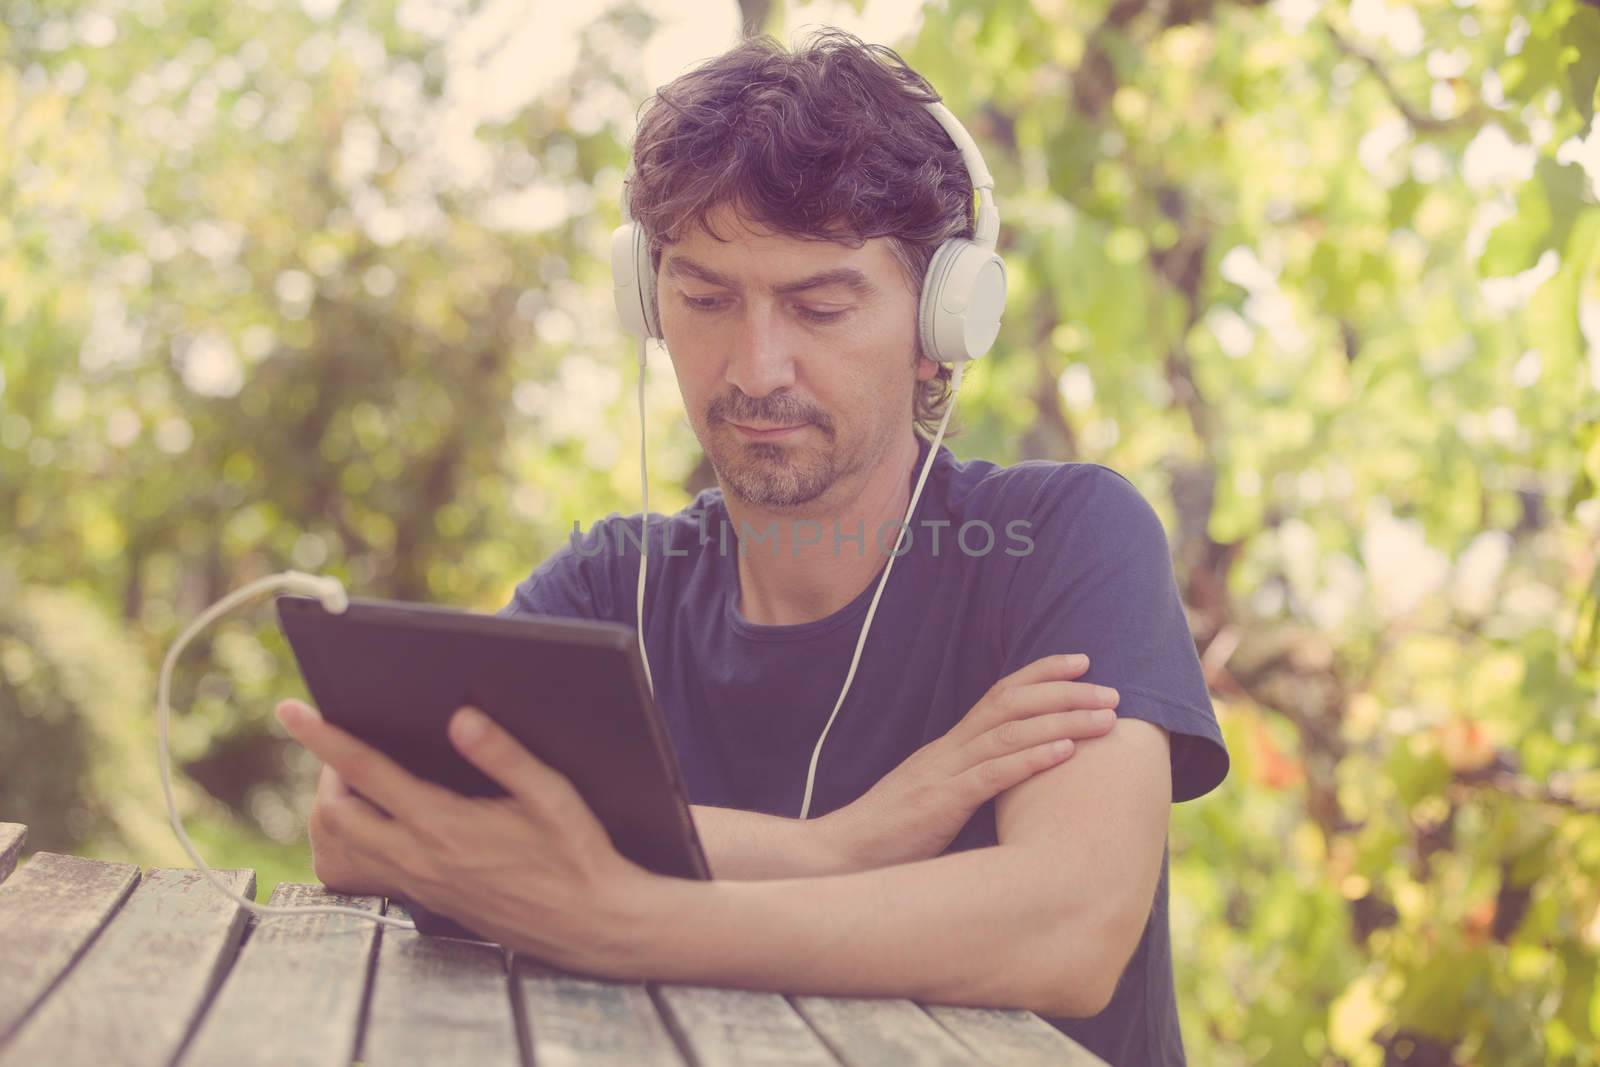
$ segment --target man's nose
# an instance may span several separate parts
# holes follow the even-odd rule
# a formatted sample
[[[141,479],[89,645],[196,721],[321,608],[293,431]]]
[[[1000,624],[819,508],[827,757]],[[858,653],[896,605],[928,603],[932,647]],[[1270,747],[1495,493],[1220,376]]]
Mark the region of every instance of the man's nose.
[[[734,338],[734,350],[729,353],[726,380],[747,395],[758,398],[794,384],[794,366],[791,344],[777,310],[752,306],[743,316]]]

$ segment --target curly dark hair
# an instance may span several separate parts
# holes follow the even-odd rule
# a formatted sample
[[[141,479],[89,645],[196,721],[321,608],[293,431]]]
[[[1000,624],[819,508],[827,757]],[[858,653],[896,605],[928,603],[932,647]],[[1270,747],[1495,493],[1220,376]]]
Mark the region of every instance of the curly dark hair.
[[[974,189],[958,148],[923,104],[941,100],[930,84],[887,46],[869,44],[842,30],[824,28],[790,53],[772,36],[754,36],[667,84],[646,104],[633,147],[633,173],[627,189],[630,213],[649,235],[653,266],[659,268],[663,245],[678,241],[692,222],[721,241],[706,219],[713,208],[730,203],[744,218],[782,235],[860,246],[868,238],[887,237],[914,295],[919,294],[933,253],[945,239],[973,236]],[[949,401],[951,368],[942,363],[935,378],[918,383],[912,412],[915,430],[931,439]]]

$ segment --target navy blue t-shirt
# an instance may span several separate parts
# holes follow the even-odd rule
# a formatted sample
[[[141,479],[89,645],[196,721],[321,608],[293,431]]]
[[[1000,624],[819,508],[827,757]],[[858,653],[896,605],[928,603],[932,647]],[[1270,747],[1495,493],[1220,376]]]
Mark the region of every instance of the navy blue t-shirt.
[[[811,808],[814,818],[854,801],[920,747],[948,732],[998,679],[1047,654],[1082,652],[1091,664],[1081,679],[1119,690],[1118,716],[1145,719],[1170,731],[1173,801],[1198,798],[1224,780],[1228,759],[1178,593],[1165,532],[1155,512],[1126,478],[1103,465],[1033,460],[1005,467],[983,460],[959,461],[941,446],[880,601],[854,679],[819,759]],[[651,515],[644,634],[655,690],[692,802],[798,818],[813,748],[837,700],[881,570],[849,604],[825,618],[796,625],[755,625],[739,614],[738,532],[724,506],[720,489],[711,488],[675,516]],[[1092,1018],[1049,1021],[1112,1064],[1169,1067],[1185,1063],[1174,992],[1168,916],[1168,856],[1165,851],[1148,925],[1106,1009]],[[640,516],[612,514],[566,543],[519,585],[502,615],[529,613],[585,617],[635,625]],[[946,851],[997,844],[992,801],[977,811]],[[875,551],[877,531],[818,529],[822,544],[840,553]],[[930,442],[920,441],[912,488]],[[751,538],[746,552],[774,551]],[[882,534],[885,549],[895,541],[892,526]]]

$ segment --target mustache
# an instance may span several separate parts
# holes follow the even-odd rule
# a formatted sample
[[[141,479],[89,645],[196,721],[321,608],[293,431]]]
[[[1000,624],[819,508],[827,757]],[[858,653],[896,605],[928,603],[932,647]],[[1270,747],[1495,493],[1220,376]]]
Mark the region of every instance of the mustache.
[[[832,434],[833,422],[825,413],[804,404],[789,394],[777,393],[759,399],[737,392],[712,401],[707,411],[708,421],[729,421],[744,424],[792,425],[815,424],[826,433]]]

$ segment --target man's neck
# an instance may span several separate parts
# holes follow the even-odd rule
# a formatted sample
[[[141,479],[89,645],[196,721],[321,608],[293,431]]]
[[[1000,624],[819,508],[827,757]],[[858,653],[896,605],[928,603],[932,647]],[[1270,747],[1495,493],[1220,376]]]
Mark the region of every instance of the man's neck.
[[[794,625],[826,617],[847,605],[876,577],[897,541],[897,523],[903,520],[910,500],[912,472],[918,459],[918,438],[909,434],[897,440],[861,482],[836,485],[825,500],[800,509],[766,509],[723,495],[738,540],[739,612],[749,622],[760,625]]]

